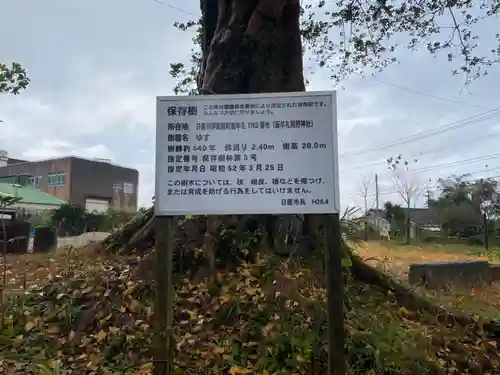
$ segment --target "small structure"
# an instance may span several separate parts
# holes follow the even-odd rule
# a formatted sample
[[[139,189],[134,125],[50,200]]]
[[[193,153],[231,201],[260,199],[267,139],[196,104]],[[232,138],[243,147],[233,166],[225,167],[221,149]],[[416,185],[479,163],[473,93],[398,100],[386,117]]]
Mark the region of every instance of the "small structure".
[[[405,215],[410,215],[410,237],[415,238],[418,231],[423,229],[436,232],[441,231],[438,212],[433,208],[410,208],[410,209],[402,207],[402,209]],[[378,210],[374,209],[370,209],[364,217],[368,220],[375,220],[379,223],[381,218],[385,219],[387,215],[386,211],[381,209]],[[381,226],[374,226],[379,230]]]
[[[367,226],[374,229],[378,234],[381,238],[385,238],[390,239],[389,234],[391,230],[391,226],[390,222],[383,217],[382,216],[378,216],[371,212],[369,212],[364,216],[359,218],[359,224],[363,229]]]
[[[9,253],[22,253],[26,252],[28,245],[29,233],[31,229],[31,223],[22,222],[17,220],[18,212],[15,208],[10,207],[9,202],[14,196],[6,193],[0,192],[0,219],[1,225],[0,242],[2,251]],[[8,207],[5,206],[7,203]]]
[[[491,264],[490,266],[490,270],[491,278],[493,282],[500,281],[500,264]]]
[[[8,221],[9,220],[15,220],[16,218],[18,213],[17,210],[9,207],[4,207],[0,208],[0,220]]]
[[[59,207],[66,202],[35,188],[29,185],[24,185],[6,182],[0,182],[0,193],[11,195],[20,198],[20,200],[8,208],[27,213],[34,213],[47,210],[51,210],[59,208]]]
[[[438,211],[433,208],[414,208],[409,210],[411,222],[415,228],[422,230],[423,229],[430,231],[439,232],[441,230]],[[405,213],[408,211],[408,209],[404,209]]]

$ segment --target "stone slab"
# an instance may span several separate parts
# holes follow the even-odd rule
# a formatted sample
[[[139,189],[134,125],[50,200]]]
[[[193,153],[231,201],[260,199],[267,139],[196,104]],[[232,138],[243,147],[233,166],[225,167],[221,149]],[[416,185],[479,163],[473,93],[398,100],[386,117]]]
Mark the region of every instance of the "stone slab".
[[[469,261],[456,261],[434,262],[415,264],[410,265],[408,275],[410,284],[415,285],[420,284],[432,289],[437,289],[449,287],[472,287],[491,283],[492,275],[488,261],[467,260]]]
[[[109,234],[108,232],[87,232],[78,236],[58,237],[57,247],[64,247],[69,246],[77,248],[86,246],[91,243],[100,242],[104,240]]]
[[[500,264],[490,264],[490,268],[491,280],[494,281],[500,281]]]

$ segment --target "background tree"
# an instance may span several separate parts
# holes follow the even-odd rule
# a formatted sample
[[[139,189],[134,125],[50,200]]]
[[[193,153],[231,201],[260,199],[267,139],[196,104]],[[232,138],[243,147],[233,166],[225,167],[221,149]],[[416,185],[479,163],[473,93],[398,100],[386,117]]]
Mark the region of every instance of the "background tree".
[[[0,192],[0,209],[4,209],[13,205],[21,200],[21,198],[19,197],[14,196],[10,194]]]
[[[27,76],[26,71],[20,63],[13,62],[10,68],[5,64],[0,62],[0,93],[5,93],[17,95],[28,86],[30,80]],[[0,118],[0,123],[4,122]]]
[[[488,73],[489,68],[500,61],[500,35],[492,28],[485,28],[491,35],[479,35],[481,27],[499,13],[500,7],[498,2],[475,2],[471,0],[445,1],[424,0],[417,2],[389,3],[385,0],[362,1],[338,0],[332,10],[332,2],[318,0],[306,4],[300,9],[301,15],[300,29],[295,28],[295,39],[302,37],[304,51],[308,52],[314,67],[327,69],[333,81],[337,83],[352,74],[380,71],[398,61],[394,53],[400,48],[408,48],[411,52],[423,47],[434,56],[442,55],[444,59],[454,63],[453,74],[464,73],[467,83]],[[207,49],[210,45],[216,26],[213,21],[219,18],[217,0],[200,0],[203,15],[201,20],[194,20],[184,23],[176,22],[175,26],[182,30],[193,29],[197,32],[193,39],[194,45],[192,57],[188,66],[182,63],[171,64],[171,74],[178,79],[176,93],[197,93],[199,81],[205,74]],[[220,1],[221,15],[228,15],[228,10],[237,17],[224,22],[229,22],[239,30],[225,35],[226,43],[231,39],[233,44],[238,37],[247,36],[247,27],[254,10],[265,9],[261,16],[254,16],[252,22],[256,21],[269,31],[280,28],[282,14],[298,4],[298,0],[249,1],[247,5],[240,5],[240,0]],[[277,55],[295,55],[295,60],[303,51],[293,47],[293,51],[276,52]],[[267,32],[258,38],[258,44],[274,34]],[[480,37],[493,44],[479,46]],[[283,40],[279,38],[273,42],[279,45]],[[246,67],[252,66],[253,62],[248,60]],[[217,38],[214,47],[218,44]],[[271,13],[275,15],[268,18]]]
[[[386,220],[388,220],[391,225],[391,228],[397,232],[404,232],[406,225],[406,216],[405,212],[399,204],[394,204],[388,200],[384,205]]]
[[[368,176],[364,176],[361,182],[360,192],[363,198],[364,208],[364,214],[366,215],[371,207],[372,206],[371,204],[369,208],[368,202],[369,190],[373,182],[373,180],[372,179],[367,177]]]
[[[485,215],[489,218],[496,215],[500,214],[499,200],[500,198],[498,189],[499,185],[498,181],[490,178],[481,178],[474,181],[472,191],[472,200],[474,204],[479,206],[481,213]]]
[[[394,157],[391,157],[386,160],[388,168],[393,174],[393,180],[395,188],[397,192],[405,203],[406,207],[406,219],[405,234],[406,242],[409,243],[411,236],[411,207],[415,205],[417,200],[422,193],[422,188],[419,177],[410,168],[410,161],[403,158],[401,154],[399,154]],[[413,159],[411,163],[416,163],[418,159]]]
[[[445,1],[426,0],[415,2],[389,2],[385,0],[363,1],[340,0],[335,2],[336,7],[333,11],[327,10],[328,1],[320,0],[315,8],[312,4],[305,7],[309,10],[303,23],[305,40],[319,66],[329,67],[332,72],[332,78],[338,81],[353,73],[363,72],[366,67],[379,71],[398,61],[394,53],[402,45],[412,51],[424,47],[432,56],[442,52],[447,60],[456,64],[452,74],[464,73],[467,83],[486,74],[490,66],[500,61],[500,34],[491,29],[491,35],[481,35],[487,40],[494,40],[493,45],[479,47],[479,28],[490,18],[496,15],[500,8],[498,1],[480,2],[469,0]]]
[[[21,198],[10,194],[0,192],[0,224],[2,227],[2,240],[7,240],[7,229],[5,224],[5,220],[3,212],[4,209],[13,205],[21,200]],[[5,259],[4,257],[4,261],[5,263]]]
[[[58,228],[59,235],[64,236],[75,236],[87,232],[99,231],[104,232],[109,232],[126,223],[131,219],[144,216],[144,212],[138,211],[137,212],[121,210],[109,210],[106,212],[86,212],[81,206],[69,203],[66,203],[49,213],[47,224],[50,224]],[[36,218],[29,218],[32,223],[36,222]]]
[[[489,238],[490,224],[492,216],[499,211],[498,181],[491,179],[484,179],[482,178],[475,181],[472,193],[472,199],[479,207],[482,218],[482,227],[484,243],[486,250],[489,250]]]
[[[445,179],[439,179],[438,182],[440,186],[441,194],[437,199],[432,201],[432,206],[435,207],[438,211],[443,229],[450,235],[465,238],[469,238],[483,234],[487,235],[492,219],[500,214],[500,210],[498,186],[498,181],[491,179],[466,180],[469,175],[465,175],[457,176],[453,175]],[[481,240],[486,242],[487,237]]]
[[[13,62],[10,68],[7,64],[0,63],[0,93],[8,93],[16,95],[20,93],[21,90],[26,89],[30,81],[30,80],[27,76],[26,71],[20,63]]]

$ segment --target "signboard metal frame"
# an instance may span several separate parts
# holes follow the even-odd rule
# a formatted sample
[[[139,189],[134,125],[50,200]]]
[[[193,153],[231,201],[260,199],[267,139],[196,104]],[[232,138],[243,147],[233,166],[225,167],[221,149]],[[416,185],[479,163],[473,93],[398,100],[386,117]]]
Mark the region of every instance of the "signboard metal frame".
[[[340,208],[338,158],[337,102],[336,91],[314,91],[310,92],[273,93],[251,94],[216,95],[196,96],[161,96],[157,97],[157,123],[156,150],[155,161],[156,165],[155,182],[155,191],[159,192],[159,183],[160,177],[158,171],[160,162],[159,157],[159,150],[165,148],[164,141],[158,135],[158,131],[159,123],[162,119],[159,113],[158,102],[194,102],[202,100],[229,100],[264,99],[268,98],[273,100],[280,99],[308,97],[328,97],[331,105],[332,131],[332,154],[333,159],[332,164],[334,166],[332,187],[333,189],[333,202],[334,209],[327,212],[320,210],[322,206],[317,206],[318,212],[307,212],[311,214],[328,214],[339,213]],[[288,210],[281,212],[271,211],[267,212],[257,211],[252,211],[252,206],[249,206],[246,212],[236,212],[232,210],[223,209],[209,212],[189,210],[179,210],[173,211],[161,209],[161,196],[155,193],[155,216],[162,216],[191,215],[193,216],[202,215],[210,215],[265,214],[299,214],[304,212]],[[323,141],[329,143],[328,139]]]

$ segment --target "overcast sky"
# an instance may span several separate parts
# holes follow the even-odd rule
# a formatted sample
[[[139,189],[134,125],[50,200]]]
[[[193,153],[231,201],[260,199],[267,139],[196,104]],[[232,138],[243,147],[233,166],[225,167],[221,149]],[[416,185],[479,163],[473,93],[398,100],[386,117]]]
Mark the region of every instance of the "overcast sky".
[[[199,13],[197,0],[155,2],[151,0],[88,0],[84,1],[28,0],[4,0],[1,7],[3,17],[0,26],[0,62],[19,61],[27,67],[32,82],[27,90],[18,96],[0,95],[0,117],[3,121],[0,136],[0,149],[6,149],[12,157],[33,159],[72,154],[81,156],[109,158],[117,163],[136,168],[140,171],[139,204],[149,204],[153,195],[154,159],[155,96],[171,94],[175,83],[168,73],[171,62],[187,61],[190,55],[192,33],[177,31],[172,22],[192,20]],[[489,75],[463,91],[463,77],[451,75],[452,65],[443,58],[434,59],[424,51],[414,53],[403,51],[398,55],[401,63],[374,77],[349,79],[340,91],[338,104],[341,190],[343,206],[363,203],[360,193],[363,178],[373,179],[375,173],[379,173],[381,204],[387,200],[398,201],[389,173],[384,163],[384,158],[400,153],[410,158],[419,158],[414,168],[438,167],[417,174],[424,183],[431,179],[430,188],[434,190],[436,178],[454,173],[484,171],[473,176],[500,176],[500,158],[494,157],[473,162],[467,160],[499,153],[500,115],[481,121],[472,122],[441,134],[387,147],[383,146],[420,132],[426,132],[500,107],[500,66],[492,67]],[[307,73],[312,82],[308,90],[329,90],[334,88],[326,73],[307,63]],[[493,35],[499,26],[492,26],[488,34]],[[372,183],[369,194],[376,192]],[[465,160],[462,164],[447,164]]]

